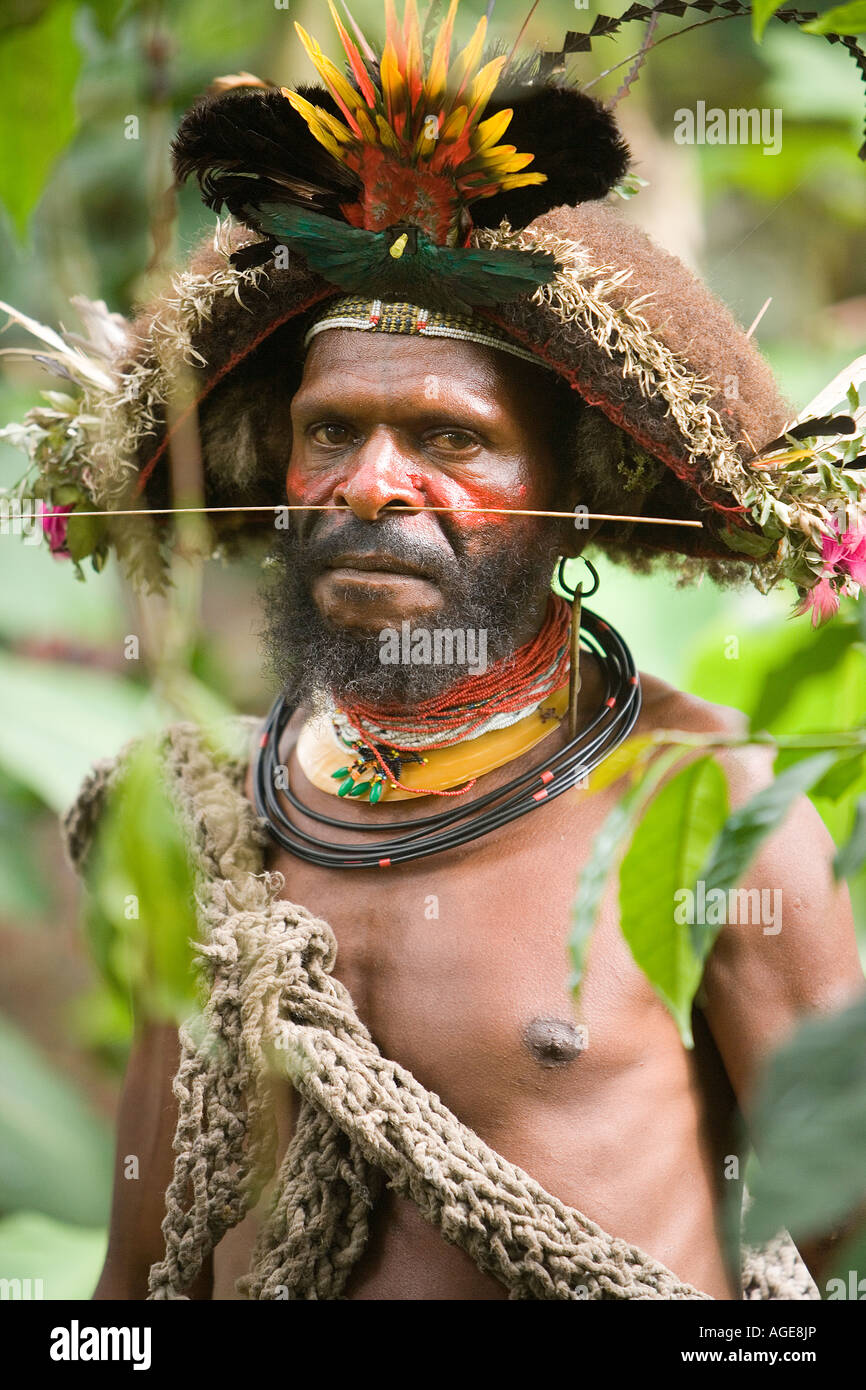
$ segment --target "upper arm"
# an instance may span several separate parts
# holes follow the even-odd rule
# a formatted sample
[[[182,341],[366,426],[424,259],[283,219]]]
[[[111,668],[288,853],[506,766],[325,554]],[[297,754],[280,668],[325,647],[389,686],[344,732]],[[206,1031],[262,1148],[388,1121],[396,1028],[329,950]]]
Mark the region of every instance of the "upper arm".
[[[177,1120],[177,1104],[172,1091],[172,1081],[178,1066],[180,1053],[176,1027],[154,1024],[146,1026],[136,1040],[130,1056],[119,1109],[114,1186],[108,1248],[105,1264],[93,1298],[98,1299],[145,1300],[150,1266],[165,1256],[161,1226],[165,1213],[165,1192],[172,1178],[174,1161],[173,1142]],[[194,1299],[210,1298],[211,1276],[209,1262],[187,1294]]]
[[[835,846],[815,808],[803,797],[793,807],[782,829],[768,842],[751,867],[743,886],[771,893],[776,918],[752,923],[728,923],[721,931],[706,964],[699,1000],[747,1124],[756,1086],[767,1056],[785,1041],[807,1015],[836,1012],[865,991],[847,887],[834,881],[831,866]],[[865,1213],[857,1210],[833,1227],[797,1240],[801,1253],[814,1279],[820,1284],[831,1267],[838,1244],[859,1226]]]
[[[765,843],[740,886],[763,893],[760,921],[728,922],[720,932],[705,968],[700,1001],[738,1099],[746,1113],[762,1063],[795,1029],[799,1021],[810,1014],[837,1011],[865,989],[847,887],[834,881],[832,870],[834,844],[816,810],[804,796],[795,803],[780,830]]]
[[[738,887],[752,891],[752,909],[738,922],[729,911],[705,966],[700,1001],[740,1103],[746,1113],[754,1085],[766,1057],[786,1040],[805,1016],[841,1009],[865,988],[847,885],[835,880],[832,866],[836,847],[818,812],[805,795],[796,799],[780,826],[764,840]],[[773,752],[753,746],[724,752],[719,758],[728,780],[732,808],[740,807],[771,781],[773,774]],[[762,895],[756,921],[757,893]]]
[[[758,1081],[768,1058],[809,1015],[837,1012],[866,991],[847,887],[835,881],[832,869],[835,846],[817,811],[805,796],[797,799],[780,827],[765,840],[738,888],[751,893],[737,897],[737,921],[729,908],[708,958],[696,1002],[708,1024],[740,1108],[748,1122]],[[738,712],[668,691],[662,693],[660,726],[706,733],[745,734],[747,721]],[[726,774],[732,807],[743,805],[773,778],[773,754],[755,745],[717,751],[716,756]],[[799,1247],[815,1280],[821,1280],[840,1238],[863,1216],[858,1211],[833,1231],[820,1232]]]
[[[744,921],[734,921],[729,910],[707,961],[697,1001],[709,1025],[740,1104],[746,1110],[762,1062],[808,1014],[838,1010],[865,988],[847,887],[835,881],[832,869],[835,846],[817,811],[806,797],[799,797],[778,829],[763,843],[738,888],[763,893],[760,902],[752,892]],[[660,687],[657,726],[694,732],[745,735],[748,721],[739,712]],[[717,750],[716,757],[726,776],[732,808],[740,807],[773,779],[773,753],[766,748],[755,745]]]

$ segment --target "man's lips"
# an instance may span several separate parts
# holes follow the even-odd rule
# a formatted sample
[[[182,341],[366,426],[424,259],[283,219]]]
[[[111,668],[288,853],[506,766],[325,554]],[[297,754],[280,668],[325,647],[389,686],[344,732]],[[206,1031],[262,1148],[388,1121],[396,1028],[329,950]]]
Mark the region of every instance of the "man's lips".
[[[431,582],[430,577],[426,572],[408,562],[388,555],[367,553],[362,555],[342,555],[338,557],[327,566],[324,573],[362,571],[371,575],[384,574],[422,579]]]

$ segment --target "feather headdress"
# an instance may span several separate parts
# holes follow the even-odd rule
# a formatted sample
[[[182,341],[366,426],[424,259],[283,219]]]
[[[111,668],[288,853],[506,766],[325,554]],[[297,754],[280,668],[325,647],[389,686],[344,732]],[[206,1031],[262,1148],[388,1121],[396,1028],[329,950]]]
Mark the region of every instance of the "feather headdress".
[[[401,24],[387,0],[385,44],[376,51],[350,19],[354,39],[329,4],[346,62],[341,70],[302,29],[300,37],[322,84],[284,89],[244,73],[218,80],[182,121],[173,149],[178,179],[197,176],[206,204],[233,215],[131,332],[100,306],[83,306],[91,339],[65,338],[6,308],[39,342],[31,355],[65,381],[25,421],[2,432],[26,451],[31,464],[9,500],[44,507],[43,527],[52,550],[100,568],[113,548],[136,583],[155,589],[166,583],[166,534],[147,509],[172,510],[166,455],[177,427],[177,378],[191,384],[202,427],[205,503],[219,513],[214,525],[220,541],[256,531],[244,509],[278,510],[284,478],[263,459],[241,462],[239,421],[253,408],[237,371],[277,331],[285,351],[302,340],[311,310],[346,291],[361,298],[412,300],[447,314],[466,309],[551,368],[587,401],[608,433],[614,483],[645,495],[646,520],[638,535],[625,519],[603,524],[594,541],[616,559],[674,553],[723,570],[747,565],[762,592],[788,579],[817,623],[866,582],[866,363],[861,357],[793,422],[758,351],[725,309],[682,265],[616,216],[603,199],[625,176],[629,158],[610,113],[562,77],[566,53],[585,51],[629,20],[693,10],[726,18],[750,13],[743,0],[665,0],[633,4],[618,18],[597,14],[588,33],[567,33],[562,50],[518,61],[515,50],[485,52],[486,20],[457,54],[452,53],[457,0],[433,3],[422,28],[414,0],[407,0]],[[866,58],[852,36],[827,35],[844,46],[866,77]],[[777,19],[796,23],[809,16],[783,9]],[[740,387],[734,400],[725,388],[732,372]],[[691,521],[687,531],[664,521]]]
[[[473,226],[497,225],[504,216],[516,228],[555,206],[603,196],[626,172],[629,156],[610,113],[573,87],[539,78],[540,56],[518,70],[506,53],[485,60],[486,16],[480,20],[466,46],[452,58],[453,34],[459,0],[451,0],[438,32],[425,42],[415,0],[407,0],[401,26],[391,0],[385,0],[386,40],[378,55],[361,35],[356,44],[328,0],[346,62],[345,74],[298,23],[295,29],[324,86],[294,90],[271,87],[248,75],[223,81],[184,118],[173,147],[177,178],[198,177],[206,203],[217,210],[223,206],[266,239],[247,259],[270,257],[277,242],[301,252],[312,269],[345,290],[461,310],[511,300],[552,280],[555,258],[540,252],[476,249],[468,245]]]

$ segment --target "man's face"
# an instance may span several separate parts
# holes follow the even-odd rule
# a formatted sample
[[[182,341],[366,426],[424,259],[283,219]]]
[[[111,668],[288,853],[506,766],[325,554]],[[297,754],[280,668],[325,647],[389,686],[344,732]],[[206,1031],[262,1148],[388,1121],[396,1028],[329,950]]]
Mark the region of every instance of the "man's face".
[[[283,591],[269,597],[271,658],[280,670],[279,641],[296,646],[304,636],[284,611],[276,624],[275,604],[307,609],[303,622],[329,634],[351,670],[350,682],[370,695],[388,690],[372,657],[382,631],[408,621],[413,628],[493,625],[491,659],[532,638],[542,619],[561,528],[546,518],[426,509],[437,508],[547,509],[565,506],[550,440],[549,373],[473,343],[331,329],[313,340],[291,409],[292,448],[286,483],[287,501],[297,506],[346,505],[346,512],[293,512],[294,528],[285,539]],[[407,674],[390,670],[406,698],[447,684],[449,672]],[[368,679],[362,673],[361,650],[367,652]],[[451,682],[467,674],[451,671]]]

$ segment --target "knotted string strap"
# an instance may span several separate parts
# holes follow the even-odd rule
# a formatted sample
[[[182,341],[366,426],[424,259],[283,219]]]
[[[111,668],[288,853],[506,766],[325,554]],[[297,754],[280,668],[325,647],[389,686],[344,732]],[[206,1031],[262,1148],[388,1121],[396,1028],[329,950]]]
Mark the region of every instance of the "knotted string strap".
[[[304,1109],[314,1108],[349,1140],[352,1157],[346,1185],[349,1190],[359,1155],[386,1173],[394,1190],[414,1201],[422,1215],[471,1256],[481,1270],[498,1278],[516,1298],[547,1299],[602,1298],[706,1298],[632,1245],[608,1236],[596,1225],[548,1193],[526,1173],[491,1149],[400,1065],[383,1057],[355,1013],[348,991],[331,974],[337,951],[333,933],[326,923],[286,904],[281,920],[243,919],[249,969],[241,988],[250,1051],[260,1043],[304,1098]],[[275,1192],[275,1217],[264,1228],[245,1289],[254,1298],[273,1297],[286,1288],[291,1296],[309,1296],[309,1290],[298,1283],[298,1259],[290,1236],[294,1203],[308,1194],[310,1139],[336,1143],[332,1129],[306,1118],[292,1142]],[[226,976],[215,988],[233,993],[237,981]]]
[[[216,757],[192,725],[167,730],[164,754],[169,780],[188,827],[199,870],[199,910],[204,944],[198,947],[208,996],[198,1025],[181,1029],[181,1063],[173,1086],[179,1108],[174,1176],[166,1195],[165,1258],[150,1270],[151,1298],[182,1298],[216,1244],[252,1207],[273,1175],[276,1139],[272,1087],[275,1077],[288,1077],[301,1097],[299,1120],[274,1186],[268,1218],[262,1228],[249,1272],[238,1287],[251,1298],[338,1299],[366,1244],[370,1211],[386,1174],[392,1187],[517,1298],[546,1299],[707,1298],[638,1248],[612,1237],[487,1146],[401,1066],[382,1057],[333,971],[337,945],[330,926],[280,897],[282,876],[264,872],[264,834],[242,792],[247,756]],[[804,1266],[787,1239],[782,1259],[751,1255],[749,1297],[817,1297]],[[70,855],[80,867],[116,764],[97,768],[64,823]]]

